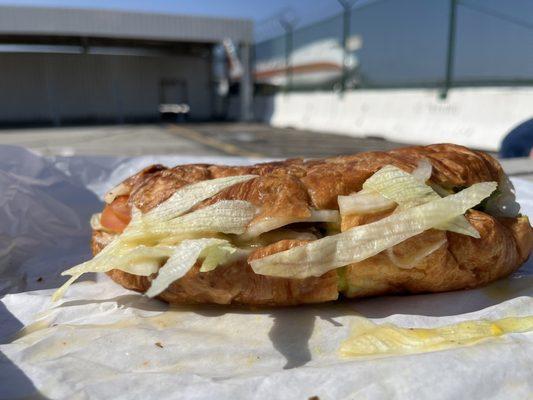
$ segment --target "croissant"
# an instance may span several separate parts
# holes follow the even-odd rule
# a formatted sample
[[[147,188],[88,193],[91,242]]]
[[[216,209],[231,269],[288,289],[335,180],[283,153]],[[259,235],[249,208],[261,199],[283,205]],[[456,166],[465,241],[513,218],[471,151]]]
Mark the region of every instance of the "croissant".
[[[177,166],[171,169],[158,165],[146,168],[123,182],[105,197],[107,204],[101,215],[100,226],[93,230],[92,251],[96,255],[128,226],[133,208],[146,213],[163,203],[179,189],[197,182],[230,176],[253,175],[257,177],[229,186],[195,206],[194,211],[224,200],[244,200],[254,205],[259,211],[249,223],[248,232],[255,232],[253,245],[246,258],[221,265],[209,272],[200,272],[201,262],[197,261],[185,275],[173,282],[157,296],[160,300],[175,304],[205,303],[276,306],[335,301],[340,296],[350,298],[391,294],[440,292],[478,287],[511,274],[525,262],[533,246],[533,231],[526,216],[495,216],[481,206],[466,212],[466,218],[479,234],[479,239],[448,230],[429,229],[361,261],[330,270],[319,276],[296,278],[262,275],[255,272],[251,265],[254,261],[313,242],[330,234],[328,223],[313,220],[312,215],[323,210],[339,210],[338,197],[361,191],[365,181],[384,166],[391,165],[407,172],[414,171],[421,160],[427,160],[432,165],[429,183],[452,194],[480,182],[502,182],[506,177],[499,163],[488,154],[452,144],[439,144],[427,146],[408,147],[387,152],[371,152],[314,160],[292,159],[249,166],[227,166],[200,164]],[[156,275],[141,276],[116,269],[106,272],[117,283],[128,289],[146,293]],[[342,232],[387,218],[394,209],[362,215],[342,215],[339,228]]]

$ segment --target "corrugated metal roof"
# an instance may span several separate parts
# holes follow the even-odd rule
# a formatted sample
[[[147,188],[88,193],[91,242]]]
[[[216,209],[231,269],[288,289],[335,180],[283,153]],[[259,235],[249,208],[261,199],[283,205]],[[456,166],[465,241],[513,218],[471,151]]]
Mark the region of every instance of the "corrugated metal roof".
[[[216,42],[228,37],[237,42],[252,42],[252,22],[248,20],[215,18],[172,14],[161,14],[107,10],[23,7],[13,6],[0,6],[0,35],[43,35],[99,37],[199,42]]]

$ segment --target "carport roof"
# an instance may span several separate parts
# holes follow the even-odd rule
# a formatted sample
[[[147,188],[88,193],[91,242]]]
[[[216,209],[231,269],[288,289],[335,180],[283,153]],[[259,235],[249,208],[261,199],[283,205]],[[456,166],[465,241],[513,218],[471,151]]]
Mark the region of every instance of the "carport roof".
[[[0,6],[0,36],[44,36],[93,37],[100,38],[154,40],[177,42],[196,42],[211,43],[218,42],[225,38],[230,38],[236,42],[251,42],[253,26],[251,20],[218,18],[171,14],[162,14],[108,10],[79,9],[71,8],[51,8],[8,6]]]

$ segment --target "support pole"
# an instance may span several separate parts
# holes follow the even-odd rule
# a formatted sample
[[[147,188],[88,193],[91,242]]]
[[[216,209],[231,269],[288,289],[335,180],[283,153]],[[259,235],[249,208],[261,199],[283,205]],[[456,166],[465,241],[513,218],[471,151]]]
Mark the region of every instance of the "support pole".
[[[253,90],[251,74],[251,48],[249,43],[242,43],[240,50],[241,54],[241,61],[243,70],[240,81],[240,116],[241,121],[249,121],[253,120]]]
[[[46,98],[48,109],[48,115],[54,126],[61,126],[61,117],[59,112],[59,108],[57,102],[57,91],[55,75],[55,69],[49,54],[45,59],[44,62],[45,86],[46,90]]]
[[[293,35],[294,27],[292,22],[282,18],[279,20],[280,24],[285,31],[285,58],[286,80],[285,91],[290,91],[292,88],[293,75],[291,57],[293,50]]]
[[[298,18],[290,7],[285,9],[279,14],[278,19],[279,25],[284,29],[285,33],[285,60],[286,80],[286,84],[284,88],[285,93],[292,90],[293,84],[293,73],[292,56],[294,44],[294,29],[298,21]]]
[[[343,93],[346,89],[348,76],[347,59],[348,61],[348,39],[350,34],[351,26],[351,16],[352,4],[344,0],[338,0],[339,4],[342,6],[343,10],[342,40],[343,55],[342,66],[341,89]]]
[[[293,30],[292,25],[289,30],[287,32],[287,47],[286,51],[287,77],[287,89],[289,92],[292,88],[293,84],[293,79],[292,60],[291,60],[293,49]]]
[[[455,55],[456,26],[457,8],[458,0],[450,0],[450,5],[449,22],[447,54],[446,61],[446,73],[444,85],[443,89],[440,96],[444,100],[447,96],[449,91],[453,85],[453,70]]]
[[[116,124],[121,125],[125,124],[125,118],[124,114],[123,101],[119,84],[120,70],[120,58],[116,56],[110,59],[112,93],[113,98],[115,107],[115,120]]]

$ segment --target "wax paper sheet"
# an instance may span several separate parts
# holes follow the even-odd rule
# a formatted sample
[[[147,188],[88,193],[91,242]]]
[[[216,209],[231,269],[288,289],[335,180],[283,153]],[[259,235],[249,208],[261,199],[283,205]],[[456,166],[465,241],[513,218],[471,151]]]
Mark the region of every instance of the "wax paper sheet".
[[[89,258],[89,215],[102,209],[101,199],[106,190],[142,167],[155,162],[174,164],[191,162],[248,163],[245,159],[205,159],[166,156],[129,158],[91,157],[66,157],[44,158],[18,147],[0,147],[0,351],[0,398],[79,399],[306,399],[316,396],[321,399],[352,399],[411,398],[452,399],[528,398],[533,391],[533,334],[527,333],[511,334],[470,346],[417,354],[343,359],[338,352],[339,345],[364,318],[379,324],[387,322],[406,327],[437,327],[460,321],[484,318],[492,319],[533,314],[532,286],[533,268],[531,262],[509,278],[482,289],[439,294],[412,296],[394,296],[313,306],[278,309],[248,309],[210,306],[173,308],[119,287],[102,274],[88,274],[72,287],[59,305],[50,303],[51,293],[66,279],[58,274],[67,267]],[[516,178],[515,183],[524,213],[533,215],[533,184]]]

